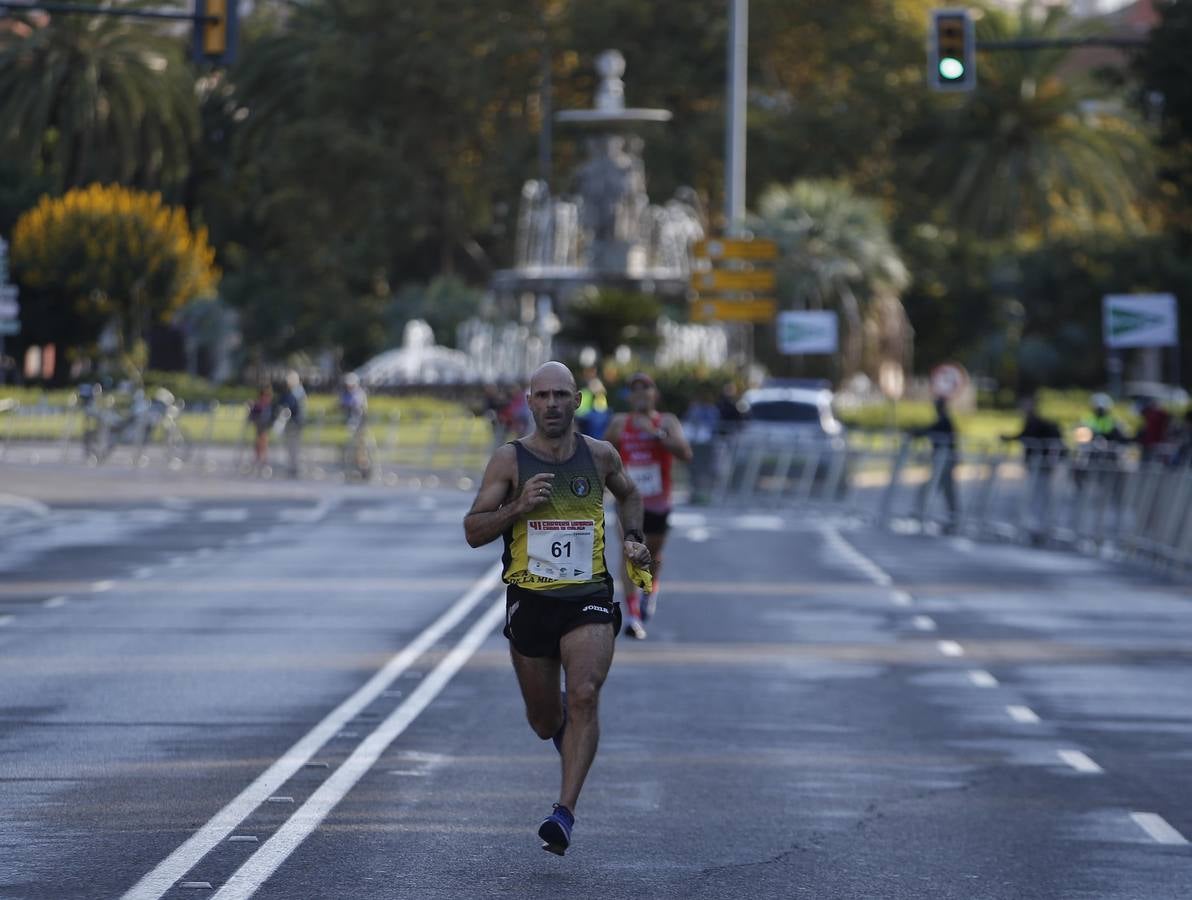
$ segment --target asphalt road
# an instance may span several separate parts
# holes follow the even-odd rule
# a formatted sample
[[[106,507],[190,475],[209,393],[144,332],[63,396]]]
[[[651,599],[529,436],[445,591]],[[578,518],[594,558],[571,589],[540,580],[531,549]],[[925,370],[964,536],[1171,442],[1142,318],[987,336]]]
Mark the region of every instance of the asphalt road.
[[[602,747],[578,808],[573,847],[563,859],[540,851],[534,830],[557,793],[558,757],[527,728],[497,622],[500,594],[491,575],[498,545],[471,551],[459,525],[470,493],[180,479],[0,465],[0,897],[9,900],[248,896],[289,900],[488,897],[1128,898],[1162,900],[1192,893],[1192,590],[1090,558],[947,538],[898,535],[799,511],[725,512],[685,508],[676,513],[659,613],[644,643],[622,640],[602,699]]]

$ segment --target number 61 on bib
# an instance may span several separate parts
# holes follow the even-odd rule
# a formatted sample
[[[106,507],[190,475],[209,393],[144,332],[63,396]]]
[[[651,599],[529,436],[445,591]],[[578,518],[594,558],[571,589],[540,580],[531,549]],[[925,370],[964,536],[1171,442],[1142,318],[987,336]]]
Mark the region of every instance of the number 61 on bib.
[[[527,554],[529,558],[529,571],[533,574],[552,580],[567,581],[588,581],[592,579],[595,522],[588,520],[528,520],[527,525]]]

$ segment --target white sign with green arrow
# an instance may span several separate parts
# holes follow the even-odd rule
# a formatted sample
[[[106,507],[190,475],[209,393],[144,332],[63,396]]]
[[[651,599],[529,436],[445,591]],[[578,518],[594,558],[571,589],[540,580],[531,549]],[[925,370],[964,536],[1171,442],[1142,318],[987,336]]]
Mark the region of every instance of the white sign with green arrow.
[[[838,350],[838,330],[836,313],[831,311],[787,311],[779,314],[776,321],[778,349],[782,354],[832,354]]]
[[[1103,297],[1104,335],[1105,345],[1110,348],[1128,348],[1174,346],[1178,344],[1178,321],[1175,295],[1170,294],[1136,294],[1132,295],[1107,295]]]

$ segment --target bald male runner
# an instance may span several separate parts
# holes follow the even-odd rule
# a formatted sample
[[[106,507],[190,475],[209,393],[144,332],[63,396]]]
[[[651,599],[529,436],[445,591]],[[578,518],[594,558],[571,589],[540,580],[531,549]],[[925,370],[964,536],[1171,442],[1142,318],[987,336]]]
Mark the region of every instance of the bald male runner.
[[[552,739],[563,760],[559,800],[537,830],[544,849],[562,856],[570,845],[576,802],[598,747],[598,696],[610,667],[621,616],[604,556],[605,532],[603,497],[606,487],[618,501],[618,515],[625,528],[623,556],[646,568],[651,560],[641,532],[643,509],[640,495],[624,471],[619,453],[610,444],[575,432],[572,421],[581,399],[572,373],[559,362],[548,362],[532,373],[528,399],[535,425],[534,433],[499,447],[490,459],[473,506],[464,519],[466,539],[473,548],[503,537],[503,579],[507,585],[506,637],[531,728],[542,740]],[[560,673],[565,677],[565,698],[560,696]]]

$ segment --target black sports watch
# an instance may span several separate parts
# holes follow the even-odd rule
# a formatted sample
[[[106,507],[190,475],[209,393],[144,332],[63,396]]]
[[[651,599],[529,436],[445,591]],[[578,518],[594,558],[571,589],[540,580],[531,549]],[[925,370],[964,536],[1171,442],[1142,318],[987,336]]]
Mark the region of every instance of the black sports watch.
[[[625,531],[625,539],[631,541],[643,544],[645,543],[644,536],[640,530],[634,529]]]

